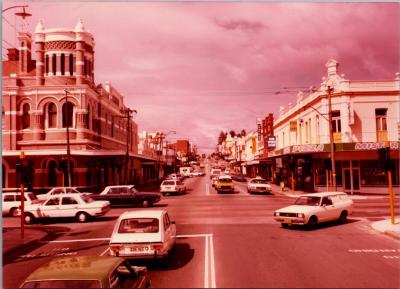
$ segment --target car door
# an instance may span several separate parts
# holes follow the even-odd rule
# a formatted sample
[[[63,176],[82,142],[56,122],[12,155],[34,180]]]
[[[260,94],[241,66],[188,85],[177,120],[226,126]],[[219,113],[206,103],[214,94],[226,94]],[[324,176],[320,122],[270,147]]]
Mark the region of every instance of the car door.
[[[111,203],[110,204],[115,206],[120,204],[120,195],[119,197],[120,192],[120,188],[116,187],[111,187],[104,196],[103,200],[107,200]]]
[[[165,238],[165,242],[167,242],[168,250],[169,250],[173,247],[175,243],[176,233],[176,226],[170,220],[168,213],[165,213],[163,218],[164,220]]]
[[[328,221],[336,219],[336,215],[337,209],[332,201],[333,200],[329,197],[323,197],[321,204],[321,213],[319,217],[320,220],[323,221]]]
[[[42,206],[39,207],[39,213],[38,211],[39,217],[60,217],[61,212],[60,211],[60,196],[53,196],[48,199],[48,200],[44,202]]]
[[[135,192],[132,188],[124,187],[125,188],[121,188],[120,195],[121,193],[120,202],[121,200],[121,205],[135,205],[137,201],[136,198]]]
[[[62,217],[74,217],[78,211],[79,209],[79,205],[76,199],[70,196],[63,196],[61,200],[60,212]]]

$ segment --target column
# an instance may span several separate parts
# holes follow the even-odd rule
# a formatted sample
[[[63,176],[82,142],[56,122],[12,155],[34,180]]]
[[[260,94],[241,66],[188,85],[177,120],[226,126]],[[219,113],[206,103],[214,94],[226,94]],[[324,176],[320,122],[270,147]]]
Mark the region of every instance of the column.
[[[75,61],[76,67],[76,84],[83,84],[84,72],[83,70],[84,66],[84,42],[82,41],[77,41],[76,44],[76,63]]]
[[[44,85],[44,72],[45,74],[44,67],[45,63],[44,52],[44,42],[36,42],[36,85]]]

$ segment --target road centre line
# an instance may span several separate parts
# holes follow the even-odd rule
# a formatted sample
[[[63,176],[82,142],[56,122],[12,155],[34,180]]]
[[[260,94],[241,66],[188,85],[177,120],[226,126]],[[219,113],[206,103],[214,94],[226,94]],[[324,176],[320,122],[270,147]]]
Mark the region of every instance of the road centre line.
[[[206,236],[205,239],[205,253],[204,270],[204,288],[209,288],[209,247],[208,236]]]

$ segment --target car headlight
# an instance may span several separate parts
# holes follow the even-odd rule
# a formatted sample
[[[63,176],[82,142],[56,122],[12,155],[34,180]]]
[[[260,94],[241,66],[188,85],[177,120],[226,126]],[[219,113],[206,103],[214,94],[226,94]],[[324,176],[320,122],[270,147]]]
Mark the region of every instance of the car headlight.
[[[279,212],[274,212],[274,216],[280,216]]]
[[[297,213],[297,217],[300,218],[304,218],[304,214],[302,213]]]

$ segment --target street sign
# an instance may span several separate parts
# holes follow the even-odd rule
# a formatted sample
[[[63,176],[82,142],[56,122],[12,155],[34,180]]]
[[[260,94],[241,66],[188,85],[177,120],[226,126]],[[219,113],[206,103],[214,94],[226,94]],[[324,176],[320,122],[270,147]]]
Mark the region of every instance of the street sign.
[[[267,145],[268,149],[275,149],[276,147],[276,137],[274,136],[268,136],[267,141]]]

